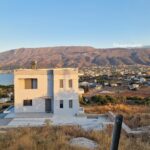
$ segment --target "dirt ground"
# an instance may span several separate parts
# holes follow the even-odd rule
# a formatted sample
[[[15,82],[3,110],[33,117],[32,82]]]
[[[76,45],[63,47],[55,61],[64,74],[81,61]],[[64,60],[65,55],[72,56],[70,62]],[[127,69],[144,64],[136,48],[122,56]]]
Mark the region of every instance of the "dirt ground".
[[[91,97],[91,96],[100,94],[101,95],[111,95],[116,97],[118,96],[127,97],[131,96],[131,97],[135,96],[144,98],[145,97],[150,97],[150,87],[142,87],[138,90],[136,91],[125,89],[124,90],[120,90],[119,87],[115,88],[107,87],[109,88],[104,88],[100,90],[93,89],[89,91],[90,92],[84,94],[84,96],[88,96]],[[103,92],[104,91],[106,92]]]

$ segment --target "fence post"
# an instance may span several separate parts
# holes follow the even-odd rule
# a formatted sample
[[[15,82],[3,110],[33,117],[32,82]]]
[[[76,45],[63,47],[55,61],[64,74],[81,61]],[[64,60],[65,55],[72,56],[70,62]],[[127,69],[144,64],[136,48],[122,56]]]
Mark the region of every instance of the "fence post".
[[[118,150],[119,141],[121,132],[122,125],[123,117],[122,115],[117,115],[115,119],[115,125],[114,123],[113,133],[111,146],[110,150]]]

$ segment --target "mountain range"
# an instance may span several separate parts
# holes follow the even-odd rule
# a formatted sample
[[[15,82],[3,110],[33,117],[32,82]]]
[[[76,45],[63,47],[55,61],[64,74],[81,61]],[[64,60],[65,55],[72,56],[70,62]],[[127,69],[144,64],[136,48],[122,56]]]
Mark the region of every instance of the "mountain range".
[[[82,67],[95,66],[116,65],[134,65],[138,64],[145,65],[150,65],[150,47],[132,48],[111,48],[101,49],[85,46],[62,46],[58,47],[54,47],[36,48],[25,48],[15,49],[0,53],[0,65],[1,65],[3,69],[7,69],[12,68],[10,69],[19,68],[30,67],[31,61],[36,60],[38,63],[38,67],[40,68],[47,67],[45,68],[52,67]]]

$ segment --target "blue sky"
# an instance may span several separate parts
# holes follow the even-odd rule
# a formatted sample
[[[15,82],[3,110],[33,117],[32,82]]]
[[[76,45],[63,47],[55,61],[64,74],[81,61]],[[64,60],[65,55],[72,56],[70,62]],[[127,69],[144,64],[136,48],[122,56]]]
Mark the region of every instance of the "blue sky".
[[[120,45],[150,45],[150,0],[0,0],[0,51],[23,47],[40,47],[55,46],[80,45],[84,45],[96,47],[112,47]]]

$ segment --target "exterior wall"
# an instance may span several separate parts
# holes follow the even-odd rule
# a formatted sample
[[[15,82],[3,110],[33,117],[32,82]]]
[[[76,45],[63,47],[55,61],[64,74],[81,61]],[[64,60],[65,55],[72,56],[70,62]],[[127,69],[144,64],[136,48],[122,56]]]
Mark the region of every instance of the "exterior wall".
[[[46,99],[42,98],[48,95],[47,86],[48,88],[48,77],[46,72],[38,72],[33,70],[32,72],[30,71],[18,70],[14,72],[15,76],[14,76],[15,94],[15,112],[45,112],[45,100]],[[37,78],[38,82],[38,88],[36,89],[25,89],[24,86],[24,79],[28,79],[29,78]],[[23,100],[25,100],[26,99],[32,99],[32,106],[23,106]]]
[[[78,94],[78,69],[66,69],[60,70],[54,69],[53,73],[54,91],[54,97],[53,95],[54,101],[54,114],[63,115],[73,115],[77,114],[79,109]],[[73,100],[73,108],[69,108],[69,101],[70,99]],[[69,79],[72,79],[73,83],[73,87],[71,88],[69,88]],[[60,80],[63,79],[64,81],[64,87],[62,88],[60,88]],[[60,108],[60,100],[63,100],[64,102],[64,108]]]
[[[78,99],[69,98],[73,100],[73,108],[69,108],[69,99],[67,98],[61,98],[61,101],[62,99],[64,103],[63,104],[63,108],[60,108],[60,100],[55,100],[54,103],[54,114],[59,115],[69,115],[67,116],[71,115],[75,115],[78,114],[79,108],[79,106]]]
[[[18,104],[15,104],[15,111],[16,113],[21,112],[45,112],[45,101],[46,100],[42,99],[38,98],[40,99],[33,99],[32,102],[32,106],[23,106],[23,100],[22,103]]]

